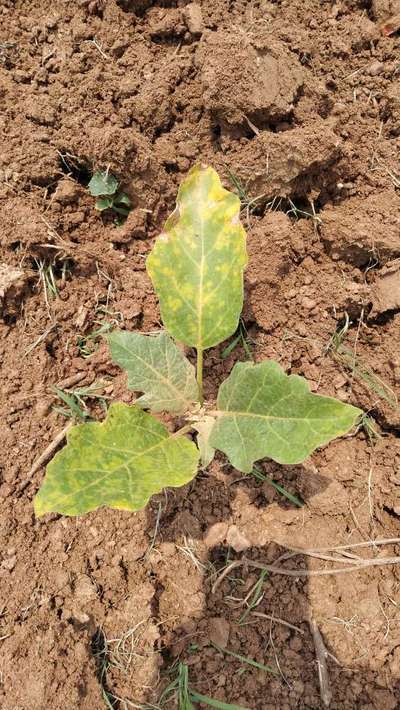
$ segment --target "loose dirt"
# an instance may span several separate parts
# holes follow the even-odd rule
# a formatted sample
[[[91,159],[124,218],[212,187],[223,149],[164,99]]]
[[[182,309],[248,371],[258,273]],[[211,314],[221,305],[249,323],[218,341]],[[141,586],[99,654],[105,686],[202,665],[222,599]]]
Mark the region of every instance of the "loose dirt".
[[[315,650],[308,620],[315,618],[330,655],[327,660],[334,709],[394,709],[400,705],[400,566],[386,565],[342,575],[293,577],[270,574],[264,579],[260,604],[240,624],[246,598],[259,576],[254,567],[235,568],[212,593],[212,586],[225,563],[243,557],[272,563],[289,547],[325,547],[398,536],[400,517],[400,417],[397,402],[400,378],[400,194],[400,146],[399,35],[395,21],[389,34],[381,28],[400,12],[397,0],[203,0],[198,3],[138,0],[2,0],[0,11],[0,232],[1,394],[0,705],[7,710],[85,710],[155,706],[178,658],[188,664],[191,686],[204,695],[257,710],[322,707]],[[43,468],[28,477],[32,464],[66,424],[51,386],[58,383],[102,384],[97,393],[107,399],[135,400],[96,331],[118,326],[148,332],[160,326],[158,306],[145,270],[145,258],[173,205],[178,184],[196,160],[215,166],[227,187],[240,193],[249,247],[244,325],[254,359],[275,358],[290,372],[307,376],[314,391],[339,397],[365,409],[378,435],[362,429],[318,452],[301,467],[262,463],[264,473],[305,503],[300,509],[269,484],[241,476],[219,457],[187,487],[157,496],[141,514],[101,510],[77,520],[52,515],[35,521],[31,501],[43,478]],[[94,169],[110,167],[134,205],[125,225],[115,225],[112,216],[97,214],[86,186]],[[222,359],[223,345],[206,353],[205,389],[210,397],[236,361],[248,355],[241,345]],[[281,564],[299,570],[329,569],[333,563],[300,555]],[[230,651],[278,669],[277,676],[245,664],[225,651]],[[395,556],[400,546],[360,549],[363,557]],[[104,416],[100,398],[86,400],[93,416]]]

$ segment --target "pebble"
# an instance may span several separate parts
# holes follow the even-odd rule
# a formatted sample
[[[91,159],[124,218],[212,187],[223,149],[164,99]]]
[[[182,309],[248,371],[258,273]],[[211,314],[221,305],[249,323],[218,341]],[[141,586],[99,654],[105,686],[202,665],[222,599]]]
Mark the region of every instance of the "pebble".
[[[204,29],[204,26],[201,7],[198,3],[192,2],[187,5],[184,9],[184,18],[188,29],[191,34],[196,35],[201,35]]]
[[[347,377],[342,374],[338,374],[333,380],[333,384],[336,390],[341,388],[345,386],[347,383]]]
[[[60,204],[67,204],[75,202],[79,196],[80,192],[80,186],[68,179],[64,179],[60,181],[54,194],[54,201]]]
[[[88,602],[88,601],[96,598],[97,594],[95,586],[87,575],[80,575],[75,582],[75,586],[74,593],[75,597],[79,599],[83,602]]]
[[[301,306],[307,310],[311,310],[316,307],[317,304],[316,301],[310,298],[305,296],[301,301]]]
[[[205,544],[209,549],[216,546],[224,541],[226,537],[228,529],[228,524],[223,522],[219,522],[214,524],[210,526],[204,539]]]
[[[209,638],[211,642],[222,648],[226,648],[228,644],[230,631],[230,624],[225,618],[221,617],[214,617],[209,619]]]
[[[342,103],[335,103],[332,108],[332,114],[337,115],[339,115],[345,112],[346,110],[346,105]]]
[[[384,69],[384,64],[380,62],[376,61],[370,66],[368,70],[368,74],[371,76],[376,76],[380,74],[381,74]]]
[[[231,525],[228,530],[226,537],[227,543],[237,552],[241,552],[251,547],[251,544],[243,534],[237,527],[236,525]]]
[[[17,559],[15,555],[11,557],[10,557],[2,562],[1,566],[5,569],[11,572],[14,568],[16,564]]]

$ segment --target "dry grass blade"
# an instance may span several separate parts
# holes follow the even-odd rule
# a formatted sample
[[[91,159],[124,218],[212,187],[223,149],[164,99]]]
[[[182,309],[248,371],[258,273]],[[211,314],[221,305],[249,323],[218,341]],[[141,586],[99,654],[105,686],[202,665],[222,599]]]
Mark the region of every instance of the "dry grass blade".
[[[400,538],[389,538],[391,539],[373,540],[366,542],[320,549],[320,550],[292,549],[290,553],[279,556],[274,564],[266,564],[245,558],[233,562],[225,568],[216,580],[212,588],[213,594],[225,577],[234,569],[241,566],[246,565],[253,568],[264,570],[268,572],[298,578],[304,577],[319,576],[348,573],[374,566],[378,566],[400,564],[400,556],[383,558],[357,558],[353,560],[329,557],[322,554],[324,552],[339,550],[346,550],[359,547],[370,547],[388,544],[396,544],[400,542]],[[299,554],[312,557],[345,563],[351,562],[351,566],[347,567],[338,567],[330,569],[311,570],[297,569],[287,569],[276,564],[280,561],[285,560]]]
[[[57,323],[53,323],[25,350],[24,355],[25,356],[26,356],[38,345],[42,342],[57,325]]]
[[[385,538],[383,539],[373,540],[330,547],[304,549],[287,546],[287,549],[298,554],[322,553],[327,552],[333,552],[342,550],[344,551],[364,547],[372,547],[385,545],[398,544],[400,543],[400,538]],[[273,541],[277,544],[280,544],[276,541]]]
[[[60,431],[41,455],[40,455],[31,468],[27,476],[26,482],[28,482],[34,474],[38,471],[40,467],[48,461],[61,442],[63,441],[71,427],[74,425],[70,422]]]
[[[333,556],[322,553],[314,552],[309,550],[305,551],[301,550],[295,550],[291,552],[286,553],[279,557],[276,561],[277,563],[286,560],[290,559],[300,554],[302,554],[318,559],[334,562],[351,564],[355,565],[359,564],[362,558],[356,557],[350,557],[352,558],[345,557]]]
[[[269,620],[278,623],[287,627],[303,635],[304,635],[304,631],[300,628],[278,617],[260,612],[252,612],[251,615],[257,617]]]

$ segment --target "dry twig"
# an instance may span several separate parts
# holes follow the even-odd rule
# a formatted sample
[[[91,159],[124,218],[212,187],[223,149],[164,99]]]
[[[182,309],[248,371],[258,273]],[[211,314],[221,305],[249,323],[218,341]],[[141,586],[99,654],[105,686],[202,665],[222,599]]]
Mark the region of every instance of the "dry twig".
[[[325,707],[329,707],[332,699],[332,691],[331,693],[329,678],[326,661],[328,654],[328,652],[325,646],[322,636],[314,619],[309,620],[310,629],[313,637],[318,669],[319,682],[321,699]]]
[[[297,578],[315,576],[338,574],[352,572],[370,567],[400,563],[400,556],[396,557],[378,558],[348,558],[344,559],[324,556],[324,552],[344,550],[342,554],[346,554],[347,550],[360,547],[375,546],[400,543],[400,538],[389,538],[391,539],[373,540],[366,542],[333,547],[329,548],[313,549],[309,549],[293,548],[290,553],[286,553],[277,558],[274,564],[267,564],[245,558],[233,562],[225,568],[216,580],[212,588],[213,594],[225,577],[234,569],[244,565],[269,572]],[[288,559],[299,554],[312,557],[316,557],[333,561],[339,561],[343,563],[351,563],[350,567],[338,567],[330,569],[311,570],[297,569],[287,569],[278,565],[277,562]]]
[[[35,462],[31,468],[24,483],[24,487],[28,484],[33,475],[38,471],[40,467],[48,461],[55,451],[61,442],[63,441],[67,434],[74,424],[73,422],[69,422],[56,436],[48,446],[42,453]]]
[[[255,616],[261,618],[267,619],[281,624],[303,635],[304,635],[304,631],[300,628],[278,617],[260,612],[252,612],[251,616]]]

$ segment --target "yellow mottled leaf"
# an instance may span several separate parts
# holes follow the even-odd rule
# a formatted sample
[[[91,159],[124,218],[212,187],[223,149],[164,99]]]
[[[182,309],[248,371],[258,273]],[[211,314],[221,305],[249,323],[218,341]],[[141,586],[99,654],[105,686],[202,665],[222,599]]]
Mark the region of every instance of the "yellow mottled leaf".
[[[217,173],[210,167],[195,166],[181,185],[178,193],[176,209],[166,222],[163,233],[159,236],[152,251],[147,260],[147,269],[159,298],[163,322],[172,336],[199,351],[212,347],[230,336],[236,330],[243,302],[243,272],[247,259],[244,230],[239,221],[240,202],[238,197],[223,188]]]
[[[44,481],[34,501],[35,515],[40,516],[48,512],[56,512],[68,515],[80,515],[105,505],[118,509],[136,511],[142,509],[147,503],[150,497],[164,488],[182,486],[196,475],[199,453],[194,443],[182,435],[170,433],[162,423],[138,407],[116,402],[111,405],[104,423],[93,422],[73,427],[68,434],[68,443],[54,458],[48,466]]]

